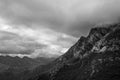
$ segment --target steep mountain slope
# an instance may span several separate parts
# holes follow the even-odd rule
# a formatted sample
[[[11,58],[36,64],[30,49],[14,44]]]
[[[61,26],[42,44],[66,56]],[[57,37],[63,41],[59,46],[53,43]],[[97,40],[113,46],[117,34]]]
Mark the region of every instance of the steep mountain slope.
[[[88,36],[86,37],[81,37],[76,44],[71,47],[66,53],[57,59],[52,63],[51,64],[53,65],[48,72],[46,72],[34,78],[29,79],[32,80],[120,80],[120,24],[108,24],[104,25],[98,25],[94,27],[96,28],[92,28]]]

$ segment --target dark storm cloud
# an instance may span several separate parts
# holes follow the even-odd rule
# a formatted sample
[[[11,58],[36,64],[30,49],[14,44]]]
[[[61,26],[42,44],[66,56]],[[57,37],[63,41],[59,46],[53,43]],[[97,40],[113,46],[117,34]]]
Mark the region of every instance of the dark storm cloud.
[[[116,21],[119,16],[120,12],[119,8],[120,2],[119,0],[70,0],[72,1],[66,0],[50,0],[52,1],[46,0],[0,0],[0,15],[6,17],[6,18],[11,20],[15,24],[26,24],[30,26],[31,26],[31,24],[47,25],[47,27],[70,34],[74,35],[75,36],[85,35],[92,26],[98,23],[108,21]]]
[[[61,16],[62,14],[59,10],[55,11],[57,10],[52,6],[48,4],[42,0],[30,0],[32,1],[26,0],[6,0],[2,1],[4,0],[0,0],[1,4],[0,10],[0,14],[6,18],[11,20],[13,24],[24,24],[28,25],[35,24],[43,24],[53,26],[53,25],[55,26],[62,25],[64,22],[64,18],[63,20]]]
[[[86,11],[84,8],[77,8],[79,9],[75,18],[71,23],[69,23],[68,31],[69,35],[70,33],[75,36],[79,36],[83,35],[86,36],[91,28],[95,26],[96,24],[105,23],[110,23],[119,22],[120,18],[120,1],[118,0],[83,0],[86,2],[82,5],[86,4],[88,4],[83,7],[86,7]],[[81,6],[79,5],[78,5],[79,7]]]

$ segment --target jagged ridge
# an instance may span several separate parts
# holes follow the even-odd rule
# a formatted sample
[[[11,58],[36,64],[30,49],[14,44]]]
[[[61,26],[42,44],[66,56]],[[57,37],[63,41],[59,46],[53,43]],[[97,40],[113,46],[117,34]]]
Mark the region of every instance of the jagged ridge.
[[[83,37],[83,36],[79,39],[77,43],[70,48],[65,54],[60,57],[54,62],[54,66],[50,69],[50,71],[42,75],[42,78],[41,75],[39,76],[38,80],[75,80],[119,80],[120,78],[120,41],[120,25],[118,24],[111,24],[109,25],[105,25],[103,28],[103,25],[96,26],[95,28],[92,28],[88,36],[87,37]],[[47,77],[43,79],[43,76]]]

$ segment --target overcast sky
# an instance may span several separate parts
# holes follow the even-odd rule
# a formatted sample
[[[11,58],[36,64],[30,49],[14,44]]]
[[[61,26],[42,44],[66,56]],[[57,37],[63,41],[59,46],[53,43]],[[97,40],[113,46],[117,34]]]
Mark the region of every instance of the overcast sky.
[[[119,19],[120,9],[120,0],[0,0],[0,54],[6,55],[7,54],[15,56],[17,55],[22,56],[26,55],[32,57],[40,57],[44,56],[49,57],[57,56],[62,54],[79,39],[79,37],[83,35],[86,36],[91,28],[96,24],[98,23],[109,22],[115,22]]]

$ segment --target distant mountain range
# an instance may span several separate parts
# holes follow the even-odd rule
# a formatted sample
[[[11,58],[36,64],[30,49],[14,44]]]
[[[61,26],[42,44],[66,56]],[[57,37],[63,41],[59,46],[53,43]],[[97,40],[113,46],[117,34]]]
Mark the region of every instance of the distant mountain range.
[[[54,60],[54,58],[47,58],[41,57],[33,59],[32,58],[24,57],[22,58],[18,57],[4,56],[0,56],[0,80],[22,80],[20,79],[22,75],[23,77],[23,78],[27,76],[23,75],[23,74],[27,74],[25,73],[29,74],[30,72],[28,71],[31,71],[35,69],[35,68],[39,66],[40,69],[40,65],[41,66],[45,65]]]
[[[48,70],[43,73],[38,73],[37,77],[34,73],[32,74],[36,76],[31,76],[29,80],[120,80],[120,25],[119,23],[117,24],[106,24],[98,25],[91,29],[91,30],[88,36],[86,37],[82,36],[78,41],[78,42],[71,47],[65,54],[61,56],[51,63],[47,65],[44,69]]]
[[[11,67],[28,67],[32,66],[30,67],[37,65],[44,65],[51,61],[52,60],[54,59],[52,58],[45,58],[41,57],[33,59],[28,57],[24,57],[22,58],[15,56],[17,57],[5,56],[0,56],[0,63]]]

